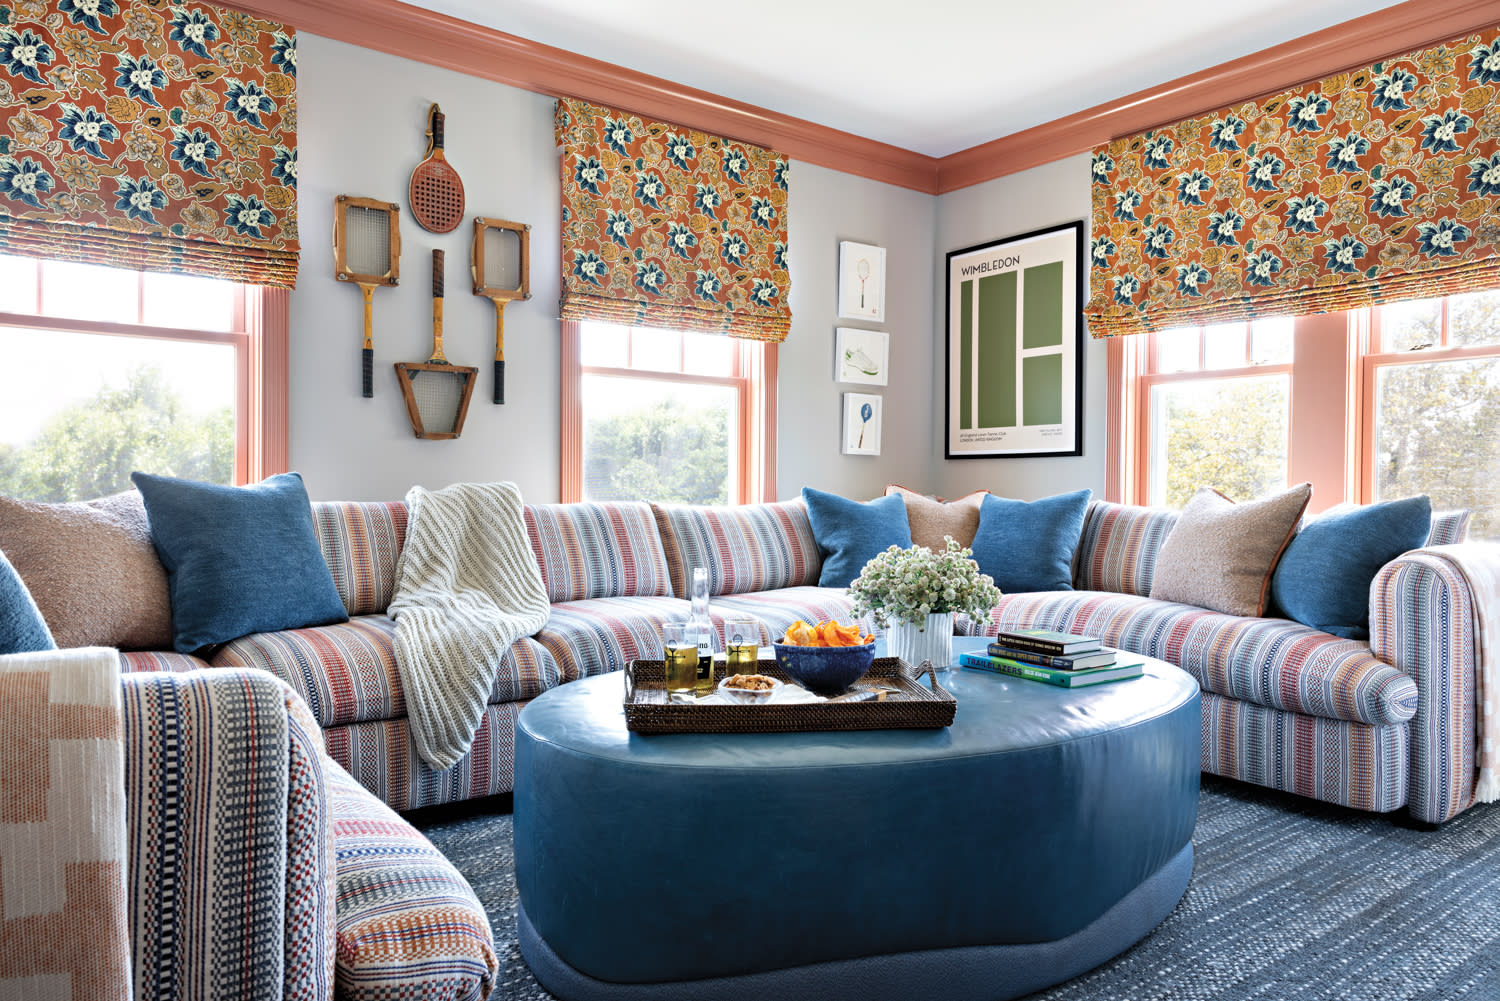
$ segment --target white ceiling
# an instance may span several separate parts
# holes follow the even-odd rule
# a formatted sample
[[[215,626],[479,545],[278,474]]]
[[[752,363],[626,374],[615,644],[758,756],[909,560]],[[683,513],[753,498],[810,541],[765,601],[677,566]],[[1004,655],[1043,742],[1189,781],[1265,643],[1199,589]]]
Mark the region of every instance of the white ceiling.
[[[588,4],[566,0],[417,0],[414,5],[795,117],[938,157],[1059,118],[1391,5],[1395,0],[917,0],[743,0],[736,2],[669,0],[609,0]]]

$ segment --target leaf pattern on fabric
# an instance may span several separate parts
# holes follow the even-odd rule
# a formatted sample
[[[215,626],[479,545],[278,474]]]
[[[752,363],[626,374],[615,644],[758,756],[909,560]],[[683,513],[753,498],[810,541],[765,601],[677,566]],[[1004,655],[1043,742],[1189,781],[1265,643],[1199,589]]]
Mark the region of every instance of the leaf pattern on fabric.
[[[789,328],[787,248],[787,162],[782,155],[766,149],[572,99],[558,101],[556,135],[561,148],[563,285],[562,318],[696,330],[769,341],[783,341]]]
[[[204,3],[170,6],[155,0],[40,0],[6,6],[0,33],[0,135],[9,138],[0,149],[0,252],[148,270],[183,272],[247,283],[293,287],[297,270],[295,32],[281,25]]]
[[[1245,102],[1098,147],[1092,155],[1091,299],[1086,309],[1092,336],[1103,337],[1272,316],[1298,315],[1500,287],[1500,30],[1499,26],[1288,90],[1262,101]]]

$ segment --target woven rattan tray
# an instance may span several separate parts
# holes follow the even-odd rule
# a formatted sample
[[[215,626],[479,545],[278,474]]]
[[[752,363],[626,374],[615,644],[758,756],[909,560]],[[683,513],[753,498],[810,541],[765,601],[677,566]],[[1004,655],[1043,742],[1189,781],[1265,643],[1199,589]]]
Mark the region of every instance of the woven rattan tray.
[[[931,687],[912,679],[910,668],[896,657],[876,658],[870,671],[852,686],[851,691],[880,688],[892,689],[882,701],[796,703],[781,705],[699,705],[670,701],[664,685],[664,663],[660,660],[638,660],[630,662],[625,672],[624,714],[629,731],[644,734],[696,733],[755,733],[928,728],[944,728],[953,722],[957,701],[931,676]],[[785,682],[791,681],[773,658],[759,661],[758,672]]]

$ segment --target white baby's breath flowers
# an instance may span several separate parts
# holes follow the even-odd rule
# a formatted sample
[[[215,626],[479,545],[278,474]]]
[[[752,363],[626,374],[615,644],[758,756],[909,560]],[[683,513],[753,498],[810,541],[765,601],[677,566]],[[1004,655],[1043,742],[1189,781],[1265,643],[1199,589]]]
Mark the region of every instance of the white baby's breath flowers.
[[[927,615],[932,613],[963,612],[972,617],[985,616],[998,601],[1001,593],[990,576],[981,573],[969,550],[948,537],[944,549],[936,551],[920,546],[903,549],[893,545],[869,561],[849,588],[854,616],[871,614],[881,627],[903,620],[924,627]]]

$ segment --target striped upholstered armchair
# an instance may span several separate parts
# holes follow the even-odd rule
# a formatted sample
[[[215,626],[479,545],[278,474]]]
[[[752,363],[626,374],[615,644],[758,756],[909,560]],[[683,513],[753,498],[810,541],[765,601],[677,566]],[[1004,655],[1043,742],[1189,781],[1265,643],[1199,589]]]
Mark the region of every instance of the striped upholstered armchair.
[[[8,946],[0,960],[0,996],[29,996],[44,985],[76,998],[233,999],[421,998],[483,999],[493,986],[497,963],[487,917],[464,879],[423,836],[366,791],[325,755],[321,730],[299,697],[266,672],[244,669],[123,675],[114,649],[85,648],[0,657],[0,752],[5,800],[21,803],[24,815],[0,816],[0,864],[27,874],[14,884],[7,875],[0,925]],[[40,759],[58,763],[49,768],[20,766]]]

